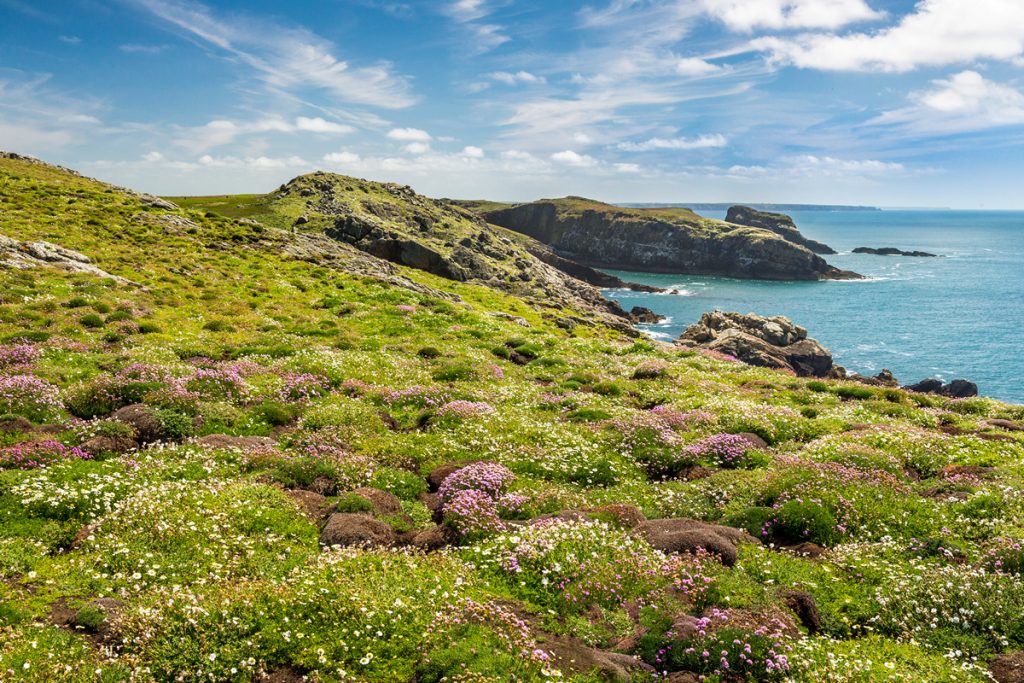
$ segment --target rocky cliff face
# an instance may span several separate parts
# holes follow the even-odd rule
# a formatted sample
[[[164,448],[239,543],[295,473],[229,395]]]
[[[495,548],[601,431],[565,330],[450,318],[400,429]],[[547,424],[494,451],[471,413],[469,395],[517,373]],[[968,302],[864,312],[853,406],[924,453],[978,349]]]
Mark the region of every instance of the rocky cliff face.
[[[561,256],[589,266],[647,272],[711,275],[745,278],[780,280],[808,280],[858,278],[857,274],[836,269],[805,247],[793,243],[766,229],[735,225],[701,217],[685,209],[624,209],[579,198],[547,200],[486,212],[483,216],[490,222],[522,233],[551,246]]]
[[[749,207],[736,205],[729,208],[725,219],[728,223],[766,229],[779,235],[788,241],[805,247],[817,254],[837,254],[835,250],[827,245],[808,238],[802,235],[790,216],[784,214],[761,211]]]

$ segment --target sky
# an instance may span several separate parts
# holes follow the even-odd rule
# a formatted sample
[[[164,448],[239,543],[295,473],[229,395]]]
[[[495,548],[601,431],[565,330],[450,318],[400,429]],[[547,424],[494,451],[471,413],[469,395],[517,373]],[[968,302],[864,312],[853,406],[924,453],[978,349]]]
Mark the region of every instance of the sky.
[[[1024,209],[1024,0],[347,0],[0,0],[0,149],[28,154],[125,186],[163,195],[267,192],[296,175],[319,170],[407,184],[431,196],[521,201],[574,194],[615,202],[751,202],[861,204],[880,206]]]

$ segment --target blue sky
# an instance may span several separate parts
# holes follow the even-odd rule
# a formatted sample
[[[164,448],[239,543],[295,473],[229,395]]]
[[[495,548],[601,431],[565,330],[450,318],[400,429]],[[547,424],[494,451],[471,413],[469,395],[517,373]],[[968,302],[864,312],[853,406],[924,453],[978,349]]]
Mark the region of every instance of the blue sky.
[[[317,169],[406,183],[430,195],[518,200],[577,194],[613,201],[758,201],[1024,209],[1024,0],[488,0],[310,0],[300,3],[265,0],[0,0],[0,149],[29,153],[116,183],[162,194],[205,194],[266,191],[295,175]]]

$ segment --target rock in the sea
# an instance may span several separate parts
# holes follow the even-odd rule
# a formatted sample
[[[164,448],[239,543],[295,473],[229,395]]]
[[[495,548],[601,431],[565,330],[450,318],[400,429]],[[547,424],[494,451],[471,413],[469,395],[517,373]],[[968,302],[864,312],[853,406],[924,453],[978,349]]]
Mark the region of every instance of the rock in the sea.
[[[630,319],[635,323],[651,324],[658,323],[665,320],[665,316],[656,313],[647,307],[635,306],[630,310],[629,315]]]
[[[805,247],[817,254],[837,254],[835,250],[827,245],[808,238],[802,235],[790,216],[784,214],[761,211],[749,207],[736,205],[729,208],[726,217],[726,222],[741,225],[766,229],[779,235],[788,241]]]
[[[928,393],[940,395],[952,398],[964,398],[973,397],[978,395],[978,388],[976,384],[967,380],[961,379],[956,379],[946,384],[937,379],[931,378],[922,381],[915,384],[905,386],[904,389],[920,393]]]
[[[830,352],[814,339],[807,337],[807,331],[781,316],[767,317],[754,314],[715,311],[703,314],[700,321],[683,332],[678,341],[727,354],[751,365],[780,369],[789,369],[801,376],[827,377],[834,366]]]
[[[916,250],[910,251],[906,251],[890,247],[879,248],[859,247],[852,250],[854,253],[887,256],[929,257],[937,257],[937,254]]]

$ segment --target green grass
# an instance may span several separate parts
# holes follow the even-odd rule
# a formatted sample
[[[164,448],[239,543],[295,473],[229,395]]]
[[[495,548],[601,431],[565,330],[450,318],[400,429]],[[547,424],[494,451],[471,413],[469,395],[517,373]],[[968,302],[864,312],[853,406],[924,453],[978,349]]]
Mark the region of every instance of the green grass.
[[[989,400],[956,401],[789,376],[630,338],[597,323],[566,332],[555,323],[565,312],[501,290],[397,267],[412,288],[366,274],[355,257],[308,261],[288,257],[291,225],[307,198],[271,195],[177,198],[180,210],[155,209],[138,198],[47,166],[0,158],[0,234],[20,240],[43,239],[86,253],[108,272],[140,282],[141,288],[50,269],[0,271],[0,338],[4,346],[29,342],[39,355],[25,365],[0,368],[0,381],[30,373],[59,398],[59,405],[31,403],[23,392],[5,397],[4,412],[37,423],[0,436],[3,450],[53,438],[66,449],[137,434],[108,416],[123,406],[144,403],[168,442],[55,462],[44,468],[0,467],[0,679],[36,681],[257,680],[263,672],[286,671],[323,680],[425,681],[465,674],[476,680],[543,680],[545,665],[531,653],[555,635],[650,658],[675,618],[727,610],[722,626],[690,644],[746,642],[761,653],[763,630],[787,623],[781,639],[795,681],[979,681],[991,656],[1024,647],[1024,589],[1017,546],[1024,537],[1024,437],[990,440],[988,418],[1024,420],[1024,410]],[[395,494],[401,508],[380,518],[395,530],[411,534],[435,526],[425,475],[451,461],[500,463],[510,472],[492,512],[504,529],[477,529],[446,552],[428,554],[407,548],[322,550],[316,507],[372,515],[364,486]],[[649,517],[688,517],[740,526],[774,546],[743,545],[732,569],[707,558],[665,557],[630,534],[611,504],[633,506]],[[757,433],[770,445],[739,470],[709,466],[703,478],[662,480],[684,469],[684,447],[719,433]],[[109,623],[117,640],[101,644],[85,630],[51,624],[51,615],[81,608],[99,597],[115,597],[124,607]],[[342,178],[342,200],[393,205],[396,231],[418,210],[381,185]],[[803,632],[782,598],[787,588],[810,592],[821,614],[821,633]],[[269,436],[271,444],[217,448],[182,442],[196,435]],[[777,548],[803,540],[829,547],[822,559],[799,558]],[[583,521],[520,527],[530,517],[580,509]],[[475,226],[468,215],[454,214],[451,239]],[[682,416],[677,423],[652,422],[652,405]],[[679,655],[678,663],[713,675],[713,668]],[[563,680],[596,681],[595,674],[567,672]],[[494,312],[524,318],[526,329]]]

